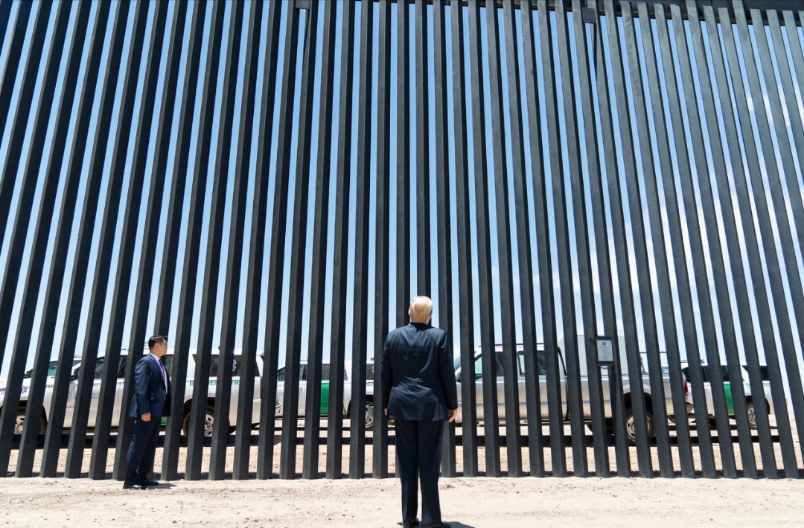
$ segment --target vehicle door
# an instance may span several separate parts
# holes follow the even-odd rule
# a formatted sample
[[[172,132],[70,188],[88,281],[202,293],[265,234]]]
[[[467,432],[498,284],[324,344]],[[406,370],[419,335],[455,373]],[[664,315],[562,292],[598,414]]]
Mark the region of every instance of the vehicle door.
[[[475,360],[474,369],[477,408],[476,409],[478,421],[485,419],[484,414],[483,372],[482,355],[478,355]],[[496,369],[495,380],[497,395],[498,419],[503,420],[505,415],[504,386],[504,382],[501,358],[501,353],[494,353],[494,360]]]
[[[91,428],[95,427],[96,423],[96,418],[99,405],[99,400],[102,382],[102,375],[105,358],[101,357],[96,360],[94,372],[90,404],[89,415],[87,425]]]
[[[320,414],[322,416],[327,416],[328,414],[329,393],[330,379],[330,364],[322,364],[321,378],[322,382],[321,387]]]
[[[304,416],[306,413],[307,382],[307,364],[300,364],[300,380],[299,384],[298,405],[298,416]]]
[[[735,413],[734,410],[733,397],[732,393],[731,384],[728,367],[724,365],[720,367],[721,369],[724,386],[728,415],[733,417]]]
[[[547,421],[548,417],[548,397],[546,373],[546,357],[543,351],[538,351],[536,358],[536,364],[537,374],[539,378],[540,404],[540,417],[542,421]],[[528,418],[527,413],[526,379],[525,354],[521,352],[518,355],[518,360],[520,376],[520,415],[523,420]]]

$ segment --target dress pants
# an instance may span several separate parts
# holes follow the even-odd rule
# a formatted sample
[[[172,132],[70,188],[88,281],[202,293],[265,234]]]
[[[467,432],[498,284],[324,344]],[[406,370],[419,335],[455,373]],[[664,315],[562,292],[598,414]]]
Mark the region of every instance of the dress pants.
[[[418,503],[418,477],[421,481],[422,507],[422,525],[441,524],[441,514],[438,487],[442,429],[443,421],[411,421],[395,419],[396,449],[398,457],[402,491],[402,507],[403,521],[412,520],[417,517]]]
[[[146,480],[153,468],[155,453],[159,436],[161,423],[161,416],[153,417],[147,422],[140,419],[136,419],[134,429],[127,456],[127,466],[125,482],[129,484],[135,484]]]

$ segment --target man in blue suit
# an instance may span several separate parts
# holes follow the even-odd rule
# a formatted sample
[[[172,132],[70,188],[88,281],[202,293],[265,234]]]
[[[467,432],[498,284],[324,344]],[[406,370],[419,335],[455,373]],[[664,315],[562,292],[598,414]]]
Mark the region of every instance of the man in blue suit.
[[[418,476],[421,481],[422,507],[422,528],[449,528],[448,524],[442,522],[438,490],[441,439],[444,420],[454,421],[457,411],[457,390],[451,350],[446,332],[431,326],[432,302],[428,297],[418,296],[412,299],[409,311],[411,324],[388,333],[382,359],[382,395],[386,415],[395,420],[396,444],[402,488],[403,528],[420,526],[416,516],[418,508]]]
[[[135,391],[130,408],[129,417],[136,420],[127,456],[127,468],[123,488],[140,490],[150,486],[155,486],[160,483],[147,479],[152,470],[162,417],[170,415],[171,401],[171,387],[170,380],[161,359],[167,353],[167,336],[154,336],[149,339],[148,344],[150,353],[142,357],[138,362],[135,369]]]

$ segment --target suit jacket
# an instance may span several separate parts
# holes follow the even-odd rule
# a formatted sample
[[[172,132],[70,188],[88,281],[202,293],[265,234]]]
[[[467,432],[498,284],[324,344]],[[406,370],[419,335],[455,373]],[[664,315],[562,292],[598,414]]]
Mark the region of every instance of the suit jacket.
[[[165,370],[165,378],[167,382],[167,391],[163,380],[161,369],[155,358],[147,354],[138,361],[135,368],[135,392],[130,406],[129,417],[140,419],[143,414],[149,413],[154,417],[170,416],[171,407],[171,384],[169,374]]]
[[[394,330],[388,334],[384,347],[382,361],[382,388],[383,404],[389,411],[389,417],[402,420],[421,421],[447,420],[447,409],[457,409],[457,389],[453,361],[446,332],[426,324],[412,323],[407,326]]]

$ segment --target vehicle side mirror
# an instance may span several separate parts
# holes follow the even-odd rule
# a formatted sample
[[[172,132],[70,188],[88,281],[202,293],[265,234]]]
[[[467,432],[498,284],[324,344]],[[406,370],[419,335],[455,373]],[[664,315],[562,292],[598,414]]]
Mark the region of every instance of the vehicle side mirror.
[[[73,371],[70,379],[73,380],[77,380],[80,370],[80,366]]]
[[[459,373],[456,375],[456,379],[457,383],[461,383],[461,377],[462,379],[461,373]]]

